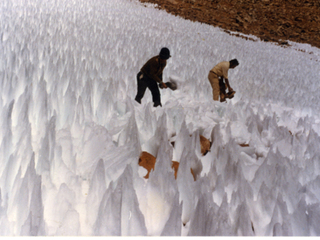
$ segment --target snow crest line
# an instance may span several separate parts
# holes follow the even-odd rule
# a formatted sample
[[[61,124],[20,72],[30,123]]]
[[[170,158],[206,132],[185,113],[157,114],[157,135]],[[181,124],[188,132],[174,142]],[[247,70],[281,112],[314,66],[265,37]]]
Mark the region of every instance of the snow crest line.
[[[298,45],[306,52],[258,41],[254,42],[232,36],[217,28],[172,16],[151,6],[145,7],[137,1],[117,0],[113,1],[55,0],[2,0],[0,4],[0,202],[0,236],[286,236],[311,236],[320,235],[318,224],[320,218],[319,111],[319,64],[310,58],[310,50],[319,57],[319,49]],[[137,90],[136,75],[144,63],[164,46],[168,47],[172,55],[164,72],[164,79],[173,78],[179,80],[179,89],[173,92],[167,89],[161,90],[162,108],[153,108],[151,94],[147,91],[141,105],[133,101]],[[237,58],[241,64],[230,73],[230,83],[237,93],[228,103],[213,102],[211,88],[207,76],[211,68],[218,62]],[[143,178],[147,171],[137,164],[142,150],[156,156],[156,164],[148,179]],[[201,134],[213,143],[209,152],[202,157],[199,140]],[[176,180],[171,164],[172,159],[180,163]],[[195,182],[189,168],[193,168],[197,178]]]

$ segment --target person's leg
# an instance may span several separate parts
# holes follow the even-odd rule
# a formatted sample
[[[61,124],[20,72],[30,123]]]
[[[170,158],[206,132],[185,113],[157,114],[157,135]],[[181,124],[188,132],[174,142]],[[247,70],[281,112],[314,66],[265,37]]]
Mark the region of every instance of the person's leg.
[[[209,81],[211,85],[213,94],[213,99],[214,101],[218,101],[219,99],[220,94],[219,79],[217,75],[211,72],[210,72],[208,76]]]
[[[143,75],[140,71],[137,75],[137,94],[135,98],[136,101],[141,104],[141,100],[143,97],[145,93],[147,86],[147,85],[143,77]]]
[[[220,102],[224,102],[226,97],[226,85],[224,81],[222,80],[224,79],[219,79],[220,96]]]
[[[154,104],[154,107],[156,107],[160,105],[161,106],[162,106],[161,101],[160,93],[157,82],[151,79],[148,79],[148,87],[150,90],[151,91]]]

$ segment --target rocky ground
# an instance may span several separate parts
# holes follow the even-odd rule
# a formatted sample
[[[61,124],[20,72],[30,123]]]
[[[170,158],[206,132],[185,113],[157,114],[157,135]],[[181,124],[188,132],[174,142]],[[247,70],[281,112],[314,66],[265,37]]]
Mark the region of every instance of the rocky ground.
[[[287,40],[303,43],[308,43],[316,47],[320,48],[320,0],[139,0],[144,3],[156,3],[160,9],[164,9],[168,12],[174,15],[178,15],[186,19],[200,22],[223,28],[227,31],[238,32],[254,35],[265,41],[272,41],[284,45],[288,44]]]

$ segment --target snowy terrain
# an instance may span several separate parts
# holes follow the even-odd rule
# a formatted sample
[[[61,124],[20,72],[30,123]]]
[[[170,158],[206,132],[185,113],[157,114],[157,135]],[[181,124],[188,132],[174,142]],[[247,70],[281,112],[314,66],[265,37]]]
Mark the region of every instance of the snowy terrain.
[[[0,235],[85,236],[98,235],[147,236],[195,236],[199,235],[224,236],[320,235],[320,103],[320,50],[309,45],[292,43],[291,47],[284,48],[271,43],[249,41],[229,35],[221,29],[172,16],[149,5],[145,6],[134,0],[0,0]],[[164,72],[164,80],[177,79],[180,89],[174,92],[168,89],[161,90],[163,108],[154,108],[148,89],[141,105],[134,101],[137,86],[136,75],[147,60],[158,54],[162,47],[168,47],[172,55]],[[237,91],[235,98],[225,103],[213,102],[211,89],[207,76],[213,65],[236,57],[241,64],[229,72],[230,85]],[[147,151],[157,157],[155,168],[148,180],[143,178],[147,170],[137,165],[141,151]],[[212,141],[211,152],[201,157],[199,138],[200,133]],[[175,181],[170,160],[180,161],[178,176]],[[190,172],[191,166],[198,176],[195,182]]]

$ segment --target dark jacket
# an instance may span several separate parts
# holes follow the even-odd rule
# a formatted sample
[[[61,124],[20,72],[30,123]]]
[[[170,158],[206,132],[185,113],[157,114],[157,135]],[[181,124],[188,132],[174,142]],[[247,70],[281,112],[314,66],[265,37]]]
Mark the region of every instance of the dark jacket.
[[[154,56],[156,57],[153,57],[145,63],[145,65],[141,68],[141,72],[147,76],[149,78],[154,80],[159,83],[163,82],[162,81],[162,73],[166,65],[166,61],[164,64],[160,64],[159,60],[159,56]]]

